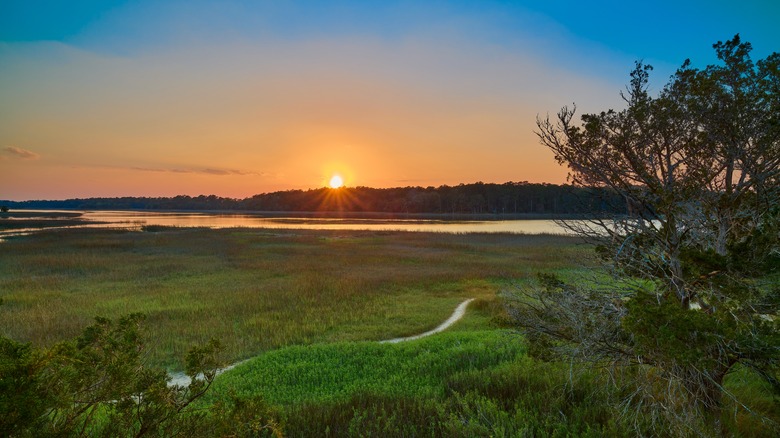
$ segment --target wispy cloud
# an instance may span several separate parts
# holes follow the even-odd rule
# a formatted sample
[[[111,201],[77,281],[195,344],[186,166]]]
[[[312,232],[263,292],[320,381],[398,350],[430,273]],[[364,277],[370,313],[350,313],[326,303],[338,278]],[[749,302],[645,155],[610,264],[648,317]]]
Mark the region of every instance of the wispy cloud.
[[[131,167],[120,167],[118,168],[137,171],[148,172],[170,173],[191,174],[202,174],[220,176],[244,176],[249,175],[262,176],[263,173],[248,171],[233,169],[209,168],[196,168],[178,167],[166,168],[144,167],[133,166]]]
[[[2,149],[2,155],[17,159],[30,160],[34,160],[40,158],[40,154],[14,146],[7,146]]]
[[[154,172],[177,173],[197,173],[209,175],[215,175],[219,176],[226,175],[262,175],[261,173],[248,171],[244,170],[230,169],[204,168],[197,168],[175,167],[170,168],[150,167],[129,167],[126,169],[137,170],[143,172]]]
[[[268,176],[268,173],[226,168],[186,167],[188,166],[176,167],[155,167],[133,166],[120,166],[96,164],[92,165],[75,164],[69,167],[76,169],[96,169],[115,170],[158,173],[162,173],[196,175],[233,176]]]

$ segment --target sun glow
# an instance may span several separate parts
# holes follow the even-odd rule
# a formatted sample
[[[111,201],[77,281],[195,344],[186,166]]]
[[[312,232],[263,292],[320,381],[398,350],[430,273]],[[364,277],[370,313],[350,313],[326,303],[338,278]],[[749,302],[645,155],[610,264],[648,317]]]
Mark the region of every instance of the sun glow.
[[[334,189],[336,189],[342,187],[344,183],[342,177],[337,174],[332,176],[329,182],[329,186]]]

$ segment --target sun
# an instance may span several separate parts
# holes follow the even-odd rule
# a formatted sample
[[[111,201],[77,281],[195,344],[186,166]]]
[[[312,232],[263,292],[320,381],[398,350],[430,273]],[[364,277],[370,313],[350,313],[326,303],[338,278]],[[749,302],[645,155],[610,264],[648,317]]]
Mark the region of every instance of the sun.
[[[337,174],[336,174],[331,177],[331,178],[329,182],[329,186],[334,189],[335,189],[339,188],[343,186],[343,180],[341,176]]]

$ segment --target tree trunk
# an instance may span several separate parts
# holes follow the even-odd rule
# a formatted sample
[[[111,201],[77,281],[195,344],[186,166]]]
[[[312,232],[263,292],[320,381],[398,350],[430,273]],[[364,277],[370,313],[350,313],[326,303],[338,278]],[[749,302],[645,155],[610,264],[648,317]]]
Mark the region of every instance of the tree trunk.
[[[708,432],[716,436],[729,436],[726,424],[722,421],[723,409],[722,403],[723,397],[723,391],[722,386],[727,370],[723,369],[711,370],[703,372],[697,369],[691,369],[688,375],[689,380],[686,384],[691,395],[696,402],[701,403],[704,423],[708,428]]]
[[[666,234],[664,237],[664,243],[668,258],[667,266],[669,278],[669,284],[673,292],[679,300],[681,305],[684,309],[689,309],[690,305],[690,297],[684,277],[679,245],[681,240],[677,230],[677,222],[674,216],[670,215],[667,217],[666,230]]]
[[[728,436],[728,431],[725,424],[722,420],[723,407],[722,404],[722,386],[724,373],[714,376],[712,381],[706,381],[704,387],[705,392],[704,399],[707,403],[706,405],[705,418],[712,431],[722,437]]]
[[[715,250],[719,255],[724,256],[727,254],[727,247],[728,237],[730,226],[730,218],[726,215],[721,215],[719,219],[718,227],[715,245]]]

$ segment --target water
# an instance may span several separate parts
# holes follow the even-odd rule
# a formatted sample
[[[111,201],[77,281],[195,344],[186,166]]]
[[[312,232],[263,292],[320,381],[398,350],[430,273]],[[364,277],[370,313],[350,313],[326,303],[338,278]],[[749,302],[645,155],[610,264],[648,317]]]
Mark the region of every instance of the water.
[[[565,234],[565,230],[551,220],[510,220],[488,221],[458,221],[436,220],[400,219],[313,218],[279,217],[266,217],[257,214],[184,212],[169,213],[165,212],[89,211],[82,216],[86,219],[109,222],[115,224],[154,225],[191,227],[228,228],[236,227],[286,229],[341,230],[388,230],[426,232],[470,233],[477,232],[500,232],[534,234]]]
[[[403,219],[310,218],[290,217],[267,217],[260,214],[196,212],[101,211],[83,211],[82,219],[104,222],[108,224],[84,224],[76,227],[117,227],[135,229],[148,225],[187,227],[230,228],[236,227],[255,228],[288,229],[335,230],[409,231],[416,232],[475,233],[559,234],[569,234],[552,220],[520,220],[470,221]],[[0,231],[0,236],[29,232],[33,230],[14,230],[6,232]]]

